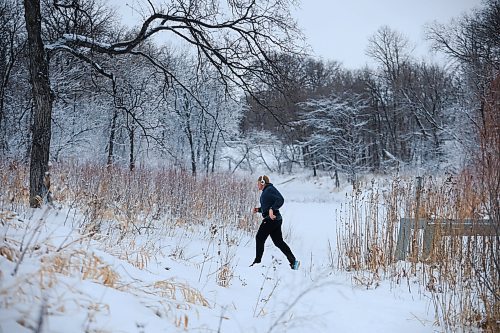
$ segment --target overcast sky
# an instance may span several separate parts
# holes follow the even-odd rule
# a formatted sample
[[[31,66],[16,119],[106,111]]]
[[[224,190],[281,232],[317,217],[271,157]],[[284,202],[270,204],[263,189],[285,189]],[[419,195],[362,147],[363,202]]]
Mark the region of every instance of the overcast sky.
[[[472,8],[480,6],[482,0],[324,0],[302,0],[301,8],[296,11],[296,16],[315,55],[326,60],[336,60],[342,62],[345,67],[352,69],[360,68],[371,61],[365,54],[369,37],[375,33],[380,26],[385,25],[404,34],[416,48],[414,54],[419,58],[429,54],[428,45],[424,38],[424,24],[434,21],[447,24],[451,18],[460,16],[463,12],[469,12]]]
[[[433,21],[448,23],[452,17],[457,17],[473,8],[480,6],[482,0],[301,0],[301,5],[294,12],[300,26],[304,32],[314,55],[325,60],[334,60],[342,62],[344,66],[350,69],[359,69],[366,64],[373,66],[372,61],[365,54],[369,37],[375,33],[381,26],[385,25],[405,35],[415,47],[414,55],[420,58],[425,57],[430,59],[428,44],[424,39],[424,25]],[[123,19],[125,24],[136,24],[140,21],[137,9],[141,7],[148,8],[147,0],[108,0],[117,7]],[[149,0],[156,4],[162,0]]]

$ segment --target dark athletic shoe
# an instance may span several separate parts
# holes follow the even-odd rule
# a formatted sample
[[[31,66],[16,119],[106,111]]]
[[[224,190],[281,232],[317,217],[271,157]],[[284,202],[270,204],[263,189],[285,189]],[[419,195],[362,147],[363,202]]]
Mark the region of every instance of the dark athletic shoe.
[[[251,267],[255,265],[255,264],[259,264],[261,261],[254,260],[253,263],[248,267]]]
[[[290,264],[290,265],[293,270],[298,270],[300,266],[300,261],[296,260],[295,260],[293,264]]]

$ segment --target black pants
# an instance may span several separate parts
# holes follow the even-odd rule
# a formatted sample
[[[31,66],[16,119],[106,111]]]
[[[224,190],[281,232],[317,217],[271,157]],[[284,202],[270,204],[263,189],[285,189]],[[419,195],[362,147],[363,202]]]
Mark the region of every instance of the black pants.
[[[292,266],[295,261],[295,257],[287,244],[284,242],[281,229],[282,223],[281,217],[276,218],[278,219],[272,220],[269,218],[264,219],[259,228],[256,237],[256,253],[255,262],[260,263],[263,255],[265,242],[268,236],[271,236],[271,238],[276,247],[277,247],[284,253],[288,260]]]

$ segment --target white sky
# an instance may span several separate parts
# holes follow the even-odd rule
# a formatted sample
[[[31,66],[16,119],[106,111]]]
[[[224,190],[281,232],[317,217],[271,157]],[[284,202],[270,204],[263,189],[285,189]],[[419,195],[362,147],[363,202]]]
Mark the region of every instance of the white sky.
[[[350,69],[359,69],[366,64],[373,66],[371,59],[365,55],[369,37],[373,35],[381,26],[386,25],[406,36],[415,47],[414,55],[418,58],[424,57],[430,59],[431,55],[428,49],[428,43],[424,39],[424,25],[434,21],[447,24],[451,19],[480,6],[482,0],[301,0],[301,4],[294,12],[299,24],[307,38],[307,43],[311,46],[313,55],[323,59],[340,61],[344,66]],[[137,24],[141,17],[137,11],[140,7],[148,8],[147,0],[107,0],[119,10],[125,24]],[[162,0],[153,0],[155,4]]]
[[[371,61],[365,54],[368,43],[368,38],[375,33],[380,26],[385,25],[404,34],[416,48],[414,53],[419,59],[423,56],[430,57],[427,43],[424,39],[424,25],[433,21],[448,23],[450,19],[481,5],[481,0],[302,0],[300,7],[296,12],[299,25],[303,30],[307,38],[308,43],[312,48],[315,55],[326,60],[336,60],[342,62],[345,67],[353,69],[360,68]]]

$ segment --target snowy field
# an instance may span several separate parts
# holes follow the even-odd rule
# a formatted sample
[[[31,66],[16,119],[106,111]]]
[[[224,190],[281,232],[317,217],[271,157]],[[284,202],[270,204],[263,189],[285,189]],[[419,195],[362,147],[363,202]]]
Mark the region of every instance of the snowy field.
[[[103,235],[90,239],[81,228],[85,221],[81,214],[67,207],[45,208],[24,213],[2,211],[2,238],[0,242],[0,332],[295,332],[440,332],[440,328],[434,325],[434,312],[429,297],[418,285],[396,284],[383,280],[374,288],[354,283],[351,274],[331,268],[335,256],[338,215],[349,196],[350,186],[334,191],[329,177],[314,181],[307,177],[271,176],[271,180],[286,199],[281,210],[284,218],[283,230],[285,240],[301,263],[299,271],[291,271],[284,256],[268,238],[262,264],[249,268],[255,253],[254,231],[245,232],[238,229],[212,230],[203,226],[184,226],[168,232],[147,232],[117,242]],[[255,206],[258,202],[248,202],[248,210]],[[252,218],[256,224],[261,221],[255,214]],[[227,263],[227,270],[217,269]]]

